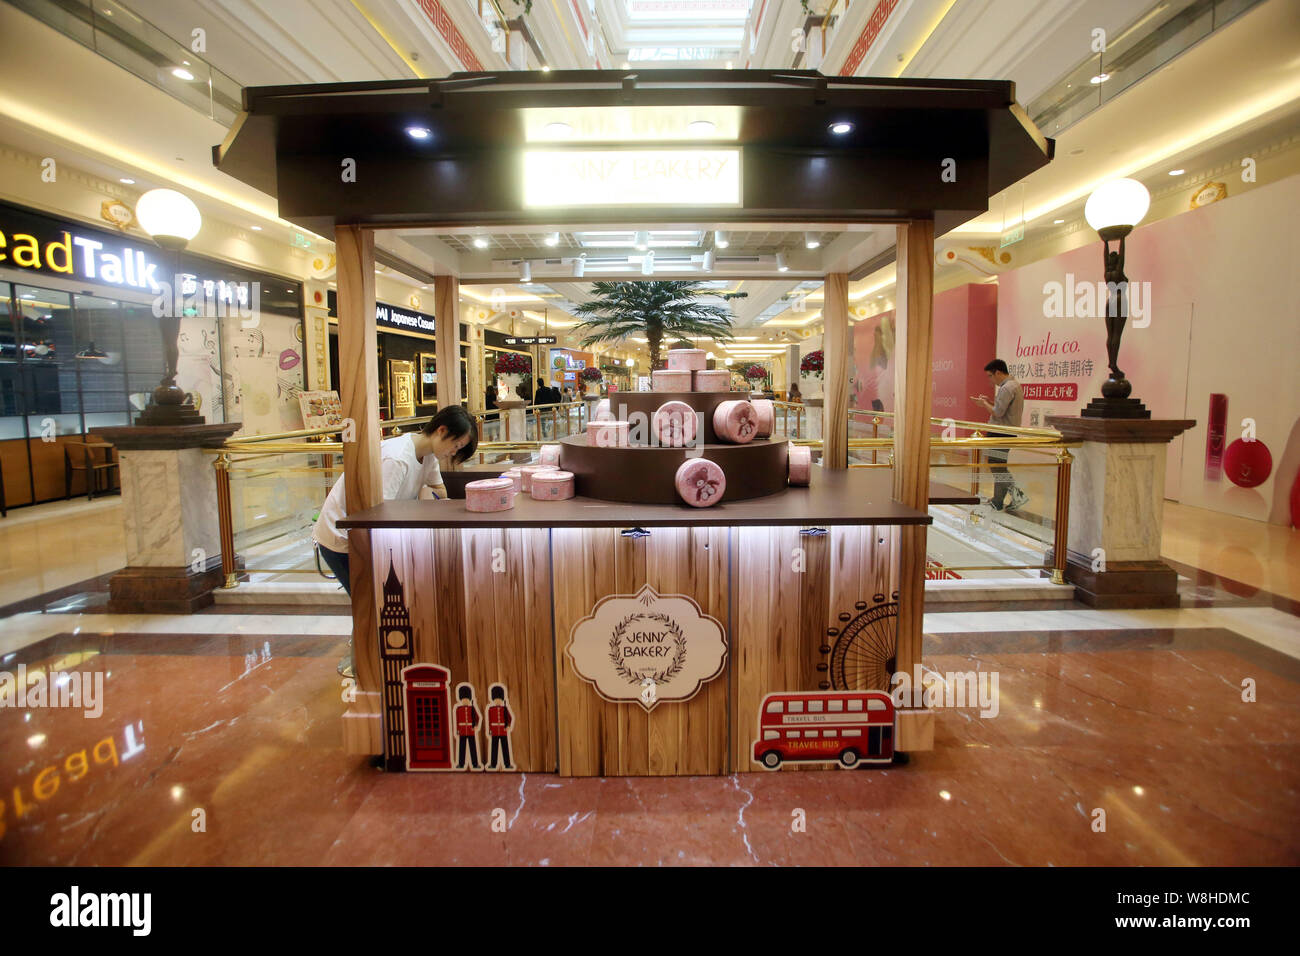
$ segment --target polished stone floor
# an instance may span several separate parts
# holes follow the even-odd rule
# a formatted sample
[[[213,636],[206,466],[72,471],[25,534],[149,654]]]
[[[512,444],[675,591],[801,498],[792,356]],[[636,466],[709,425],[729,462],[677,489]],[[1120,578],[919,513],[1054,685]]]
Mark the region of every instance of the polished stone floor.
[[[0,864],[519,864],[1300,865],[1300,607],[1286,597],[1193,567],[1179,610],[1101,612],[1083,608],[926,614],[925,664],[938,673],[977,671],[998,674],[998,714],[982,718],[977,707],[938,708],[935,749],[889,769],[735,774],[727,777],[570,779],[541,774],[385,774],[340,750],[341,682],[334,670],[350,624],[342,615],[218,610],[190,617],[107,615],[72,590],[41,610],[12,613],[0,623],[0,673],[36,668],[104,675],[102,715],[46,707],[0,708]]]

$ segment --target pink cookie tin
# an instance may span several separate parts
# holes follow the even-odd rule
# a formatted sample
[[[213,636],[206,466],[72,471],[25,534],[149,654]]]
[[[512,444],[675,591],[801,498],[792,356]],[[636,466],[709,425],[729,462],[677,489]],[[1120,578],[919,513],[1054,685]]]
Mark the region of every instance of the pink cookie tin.
[[[704,370],[694,372],[693,390],[700,392],[724,392],[730,390],[730,370],[724,369]]]
[[[522,474],[519,467],[509,469],[502,474],[501,477],[509,478],[513,481],[515,494],[522,491]]]
[[[692,372],[688,370],[662,369],[664,370],[652,370],[652,391],[659,392],[683,392],[690,391],[692,387]]]
[[[554,466],[544,465],[525,465],[520,467],[521,477],[522,478],[521,487],[522,492],[526,494],[530,492],[532,479],[537,473],[551,472],[556,470]]]
[[[556,444],[541,445],[539,460],[539,464],[548,465],[558,468],[560,460],[560,445]]]
[[[674,349],[667,352],[667,369],[674,371],[696,371],[705,369],[707,360],[706,351],[699,349]]]
[[[695,410],[685,402],[677,401],[669,401],[660,406],[653,414],[652,423],[653,433],[659,445],[667,447],[682,447],[694,442],[698,429],[698,424]]]
[[[752,403],[746,400],[723,401],[715,410],[713,420],[714,430],[720,441],[738,444],[751,442],[755,436],[758,426],[757,414]]]
[[[717,464],[705,458],[695,458],[686,460],[677,470],[675,476],[676,490],[683,501],[694,507],[706,507],[714,505],[721,500],[726,488],[725,474]]]
[[[530,493],[531,497],[536,500],[562,500],[574,497],[574,476],[571,472],[555,470],[536,473],[532,478]]]
[[[514,508],[514,482],[509,478],[503,476],[494,478],[476,480],[465,484],[466,498],[466,510],[472,512],[494,512],[508,510]]]
[[[751,403],[755,408],[757,428],[754,438],[767,438],[772,435],[774,427],[774,406],[772,401],[767,399],[751,399]]]
[[[600,422],[590,422],[587,427],[588,444],[594,447],[629,447],[629,423],[616,421],[602,421]]]
[[[788,480],[791,485],[806,486],[810,484],[811,468],[811,452],[808,446],[790,444],[788,456]]]

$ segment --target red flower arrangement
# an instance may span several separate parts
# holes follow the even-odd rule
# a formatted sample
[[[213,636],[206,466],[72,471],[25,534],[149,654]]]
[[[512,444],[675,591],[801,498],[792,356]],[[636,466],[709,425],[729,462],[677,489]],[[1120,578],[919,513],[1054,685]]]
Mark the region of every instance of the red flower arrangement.
[[[527,357],[516,353],[504,352],[497,356],[494,366],[494,373],[500,375],[517,374],[526,375],[531,373],[531,360]]]
[[[809,353],[802,358],[800,365],[800,373],[814,375],[818,377],[822,375],[824,367],[824,355],[822,350],[818,350]]]
[[[744,378],[751,381],[765,379],[767,376],[767,371],[762,365],[754,364],[745,369],[743,373]]]
[[[601,370],[595,367],[587,367],[580,371],[578,377],[580,381],[588,383],[599,383],[603,378]]]

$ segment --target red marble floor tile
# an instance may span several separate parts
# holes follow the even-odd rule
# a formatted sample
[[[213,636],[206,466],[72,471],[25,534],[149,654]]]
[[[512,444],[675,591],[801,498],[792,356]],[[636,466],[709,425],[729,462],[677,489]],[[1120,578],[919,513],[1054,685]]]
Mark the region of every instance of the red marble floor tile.
[[[999,674],[999,714],[987,720],[974,708],[938,711],[935,749],[894,767],[690,778],[564,778],[543,774],[387,774],[340,750],[340,687],[331,653],[264,655],[256,642],[234,637],[191,655],[148,643],[62,644],[48,664],[107,674],[104,713],[99,719],[57,709],[0,709],[0,861],[7,864],[606,865],[1294,865],[1300,862],[1300,705],[1295,682],[1222,645],[934,655],[926,664],[939,671],[994,670]],[[1257,680],[1257,703],[1241,701],[1242,677]],[[1092,829],[1095,808],[1106,810],[1106,831]],[[193,809],[206,811],[206,832],[193,828]],[[791,827],[799,809],[805,828]]]

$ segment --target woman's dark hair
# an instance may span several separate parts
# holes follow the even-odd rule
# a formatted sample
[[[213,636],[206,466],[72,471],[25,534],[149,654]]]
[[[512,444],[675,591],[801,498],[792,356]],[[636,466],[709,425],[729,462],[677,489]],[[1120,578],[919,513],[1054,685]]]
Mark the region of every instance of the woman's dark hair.
[[[453,456],[453,462],[460,463],[466,461],[475,453],[477,444],[477,430],[471,417],[463,406],[455,405],[439,411],[422,429],[424,434],[432,436],[441,428],[445,428],[448,436],[455,440],[468,435],[468,440],[463,448]]]
[[[987,364],[983,369],[987,372],[998,372],[1004,374],[1008,374],[1008,367],[1004,360],[998,359],[994,359]]]

